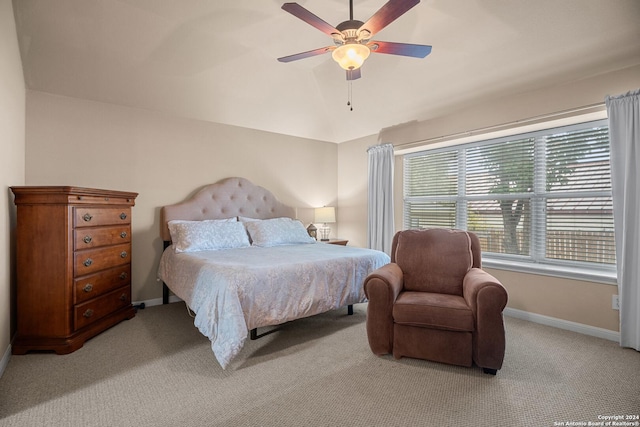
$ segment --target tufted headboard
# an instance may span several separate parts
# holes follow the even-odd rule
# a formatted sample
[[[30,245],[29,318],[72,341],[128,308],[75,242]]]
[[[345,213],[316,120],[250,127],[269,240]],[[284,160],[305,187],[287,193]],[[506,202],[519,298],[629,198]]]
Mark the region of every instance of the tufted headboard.
[[[171,241],[168,225],[168,221],[175,220],[193,220],[222,219],[239,216],[263,219],[282,217],[295,218],[295,208],[284,205],[269,191],[262,187],[256,185],[244,178],[232,177],[204,187],[186,201],[172,205],[162,206],[160,214],[161,236],[164,241]]]

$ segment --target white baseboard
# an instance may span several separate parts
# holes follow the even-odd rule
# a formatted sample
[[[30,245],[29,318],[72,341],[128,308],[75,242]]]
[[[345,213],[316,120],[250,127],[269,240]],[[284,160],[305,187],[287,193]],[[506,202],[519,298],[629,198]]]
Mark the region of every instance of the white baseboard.
[[[0,360],[0,378],[1,378],[5,370],[11,356],[11,344],[9,344],[3,356]]]
[[[134,301],[131,303],[135,306],[143,303],[146,306],[155,306],[164,304],[162,298],[157,298],[153,299],[140,301]],[[183,300],[178,297],[173,295],[172,295],[170,296],[169,297],[169,303],[181,302]]]
[[[615,331],[610,330],[578,323],[556,318],[506,307],[503,312],[505,315],[537,323],[583,334],[612,341],[619,342],[620,340],[620,333]]]

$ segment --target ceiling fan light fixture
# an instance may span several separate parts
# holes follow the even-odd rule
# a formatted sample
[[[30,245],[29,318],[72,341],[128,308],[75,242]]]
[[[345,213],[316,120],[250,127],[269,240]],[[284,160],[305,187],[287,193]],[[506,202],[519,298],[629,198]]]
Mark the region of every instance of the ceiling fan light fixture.
[[[354,70],[360,68],[364,62],[370,55],[370,49],[365,45],[357,43],[348,43],[340,46],[333,50],[332,57],[344,70]]]

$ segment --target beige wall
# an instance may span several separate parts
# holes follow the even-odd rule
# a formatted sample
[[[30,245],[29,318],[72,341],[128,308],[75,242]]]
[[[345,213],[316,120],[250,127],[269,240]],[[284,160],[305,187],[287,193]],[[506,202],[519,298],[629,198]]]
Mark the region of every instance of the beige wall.
[[[617,286],[583,281],[494,269],[486,269],[502,282],[508,290],[509,296],[508,307],[519,310],[614,331],[619,331],[619,312],[611,308],[612,296],[617,294]]]
[[[340,144],[339,153],[338,181],[341,229],[341,237],[350,239],[362,246],[366,246],[367,196],[367,148],[380,142],[393,144],[397,147],[402,144],[466,132],[562,111],[603,102],[606,95],[617,95],[640,87],[640,67],[636,66],[564,85],[540,89],[534,92],[516,94],[428,120],[409,123],[382,130],[381,134]],[[502,280],[510,295],[508,307],[613,331],[619,331],[618,312],[611,308],[611,296],[617,293],[617,286],[491,269],[491,273]],[[395,165],[395,221],[397,230],[402,229],[402,157],[397,155]]]
[[[368,171],[368,163],[367,148],[376,144],[375,136],[371,136],[338,145],[338,199],[339,208],[337,212],[337,220],[340,226],[340,233],[338,237],[349,240],[349,245],[360,247],[367,247],[367,227],[368,181],[367,177]]]
[[[15,212],[12,194],[8,187],[23,184],[25,177],[25,89],[11,0],[0,0],[0,153],[0,180],[4,194],[0,198],[0,223],[2,227],[0,234],[0,359],[9,347],[11,335],[14,328],[11,309],[15,287],[15,268],[12,255],[14,248],[12,237],[16,225]]]
[[[391,142],[396,146],[422,140],[441,137],[516,122],[599,103],[603,105],[606,95],[617,95],[640,87],[640,65],[565,84],[548,87],[525,93],[517,93],[427,120],[398,125],[381,131],[380,139],[386,142]]]
[[[69,185],[139,192],[133,212],[133,301],[154,299],[161,297],[161,284],[156,281],[156,271],[162,249],[162,242],[159,236],[159,210],[162,205],[175,203],[183,200],[201,186],[229,176],[241,176],[272,191],[280,200],[292,206],[302,208],[298,217],[308,223],[310,216],[304,214],[307,208],[335,204],[337,200],[337,145],[242,128],[169,116],[161,113],[27,91],[26,140],[26,185]]]

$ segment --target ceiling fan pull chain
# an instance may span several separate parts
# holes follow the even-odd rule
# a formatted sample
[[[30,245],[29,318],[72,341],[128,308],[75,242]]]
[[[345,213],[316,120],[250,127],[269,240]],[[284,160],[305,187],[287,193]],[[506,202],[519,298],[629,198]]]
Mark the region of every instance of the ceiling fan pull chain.
[[[347,106],[350,107],[350,111],[353,111],[352,98],[352,80],[349,80],[348,83],[348,97]]]

